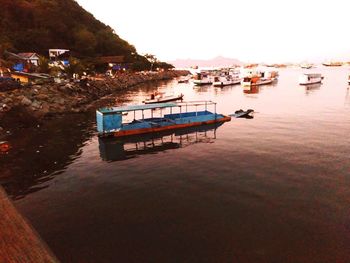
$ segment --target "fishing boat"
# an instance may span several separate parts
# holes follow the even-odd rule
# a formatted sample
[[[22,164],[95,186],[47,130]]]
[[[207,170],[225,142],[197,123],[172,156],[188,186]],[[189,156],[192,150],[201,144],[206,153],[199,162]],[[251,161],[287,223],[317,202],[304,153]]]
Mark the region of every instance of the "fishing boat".
[[[275,80],[275,78],[270,78],[252,77],[246,77],[244,78],[243,78],[241,83],[243,87],[244,86],[258,86],[272,84]]]
[[[209,85],[213,83],[213,79],[211,75],[209,73],[205,72],[199,72],[194,75],[194,77],[193,81],[194,85]]]
[[[308,85],[312,84],[321,83],[323,78],[323,76],[321,74],[317,73],[303,73],[299,78],[299,84],[302,85]]]
[[[112,136],[119,137],[158,132],[191,127],[226,122],[231,120],[232,117],[216,113],[216,103],[211,101],[190,101],[192,102],[174,103],[163,103],[144,105],[134,105],[118,107],[104,108],[99,109],[96,111],[97,129],[99,136]],[[123,112],[133,112],[134,116],[133,120],[123,121]],[[214,112],[208,111],[209,106],[214,108]],[[136,113],[141,114],[141,118],[136,119]],[[155,113],[160,117],[154,117]],[[144,112],[148,113],[146,118]]]
[[[268,71],[258,70],[254,69],[256,70],[247,70],[243,73],[243,77],[241,83],[242,86],[245,87],[258,86],[271,84],[276,81],[278,76],[278,72],[276,71]]]
[[[165,95],[165,93],[159,93],[159,92],[155,94],[152,94],[150,99],[147,99],[142,102],[146,104],[162,103],[174,101],[183,100],[184,95],[183,94],[177,95]]]
[[[240,83],[241,81],[242,80],[238,77],[234,77],[230,75],[226,75],[228,76],[220,76],[214,77],[214,79],[213,86],[218,87],[226,86],[231,85],[235,85]]]

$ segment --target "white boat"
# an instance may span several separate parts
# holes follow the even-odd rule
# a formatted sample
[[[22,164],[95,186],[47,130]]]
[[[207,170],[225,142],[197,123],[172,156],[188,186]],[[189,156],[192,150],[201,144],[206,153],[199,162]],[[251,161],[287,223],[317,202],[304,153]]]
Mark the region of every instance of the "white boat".
[[[193,83],[196,85],[209,85],[213,83],[213,79],[211,75],[208,73],[202,72],[194,74],[194,78]]]
[[[247,87],[265,85],[272,84],[273,82],[277,80],[278,72],[276,71],[259,70],[255,69],[246,69],[242,76],[243,76],[241,83],[242,86],[246,86]]]
[[[224,76],[214,77],[214,79],[213,86],[218,87],[226,86],[231,85],[239,84],[241,81],[242,80],[238,77],[233,77],[230,75],[226,75],[228,76]]]
[[[301,68],[306,69],[310,69],[314,67],[313,64],[309,63],[304,63],[300,65]]]
[[[321,74],[317,73],[303,73],[299,78],[299,84],[302,85],[308,85],[312,84],[321,83],[323,78]]]
[[[147,99],[142,102],[146,104],[163,103],[173,101],[183,100],[184,95],[183,94],[177,95],[167,95],[167,96],[163,93],[159,93],[155,94],[152,94],[150,99]]]
[[[241,85],[244,86],[258,86],[271,84],[277,79],[275,78],[270,78],[252,77],[246,77],[242,79]]]

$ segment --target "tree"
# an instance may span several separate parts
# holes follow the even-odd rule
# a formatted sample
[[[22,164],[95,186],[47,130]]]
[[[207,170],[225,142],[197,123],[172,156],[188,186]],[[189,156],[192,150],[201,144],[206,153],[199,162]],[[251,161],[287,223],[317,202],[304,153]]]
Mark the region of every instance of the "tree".
[[[80,60],[76,58],[72,57],[69,60],[69,64],[65,69],[65,70],[69,77],[71,77],[74,75],[72,74],[77,74],[81,75],[83,73],[84,69],[84,67]]]
[[[74,33],[75,43],[75,49],[81,53],[87,55],[93,55],[97,42],[95,37],[94,34],[85,28],[83,28],[78,30],[77,30],[75,34]]]
[[[148,53],[143,56],[151,63],[150,71],[154,70],[153,69],[153,65],[158,62],[158,60],[155,55],[149,54]]]
[[[49,61],[46,57],[42,56],[39,56],[38,66],[37,70],[41,73],[49,73]]]

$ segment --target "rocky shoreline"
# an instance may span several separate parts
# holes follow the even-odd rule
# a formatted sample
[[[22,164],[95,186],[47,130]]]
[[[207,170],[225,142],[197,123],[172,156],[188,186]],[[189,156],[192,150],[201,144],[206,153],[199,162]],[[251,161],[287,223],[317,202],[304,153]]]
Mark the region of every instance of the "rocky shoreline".
[[[138,73],[124,73],[115,78],[104,78],[100,80],[92,80],[77,82],[54,83],[38,85],[33,85],[9,91],[0,92],[0,137],[5,134],[7,130],[24,123],[27,125],[34,124],[39,120],[47,116],[52,116],[56,114],[64,114],[85,112],[91,109],[92,105],[102,97],[126,91],[132,87],[144,83],[155,81],[168,80],[188,74],[188,71],[177,71],[173,71]]]

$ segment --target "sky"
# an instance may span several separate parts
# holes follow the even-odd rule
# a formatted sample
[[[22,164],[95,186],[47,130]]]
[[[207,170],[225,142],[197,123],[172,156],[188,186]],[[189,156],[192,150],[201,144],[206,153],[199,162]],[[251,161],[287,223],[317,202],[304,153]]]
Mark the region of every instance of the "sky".
[[[350,0],[263,0],[178,0],[174,1],[160,0],[77,0],[77,2],[98,19],[112,27],[119,36],[135,46],[140,54],[150,53],[165,61],[169,61],[177,59],[208,59],[218,56],[240,59],[245,62],[260,62],[271,63],[294,62],[321,62],[327,60],[350,60],[350,34],[349,30],[350,20]]]

